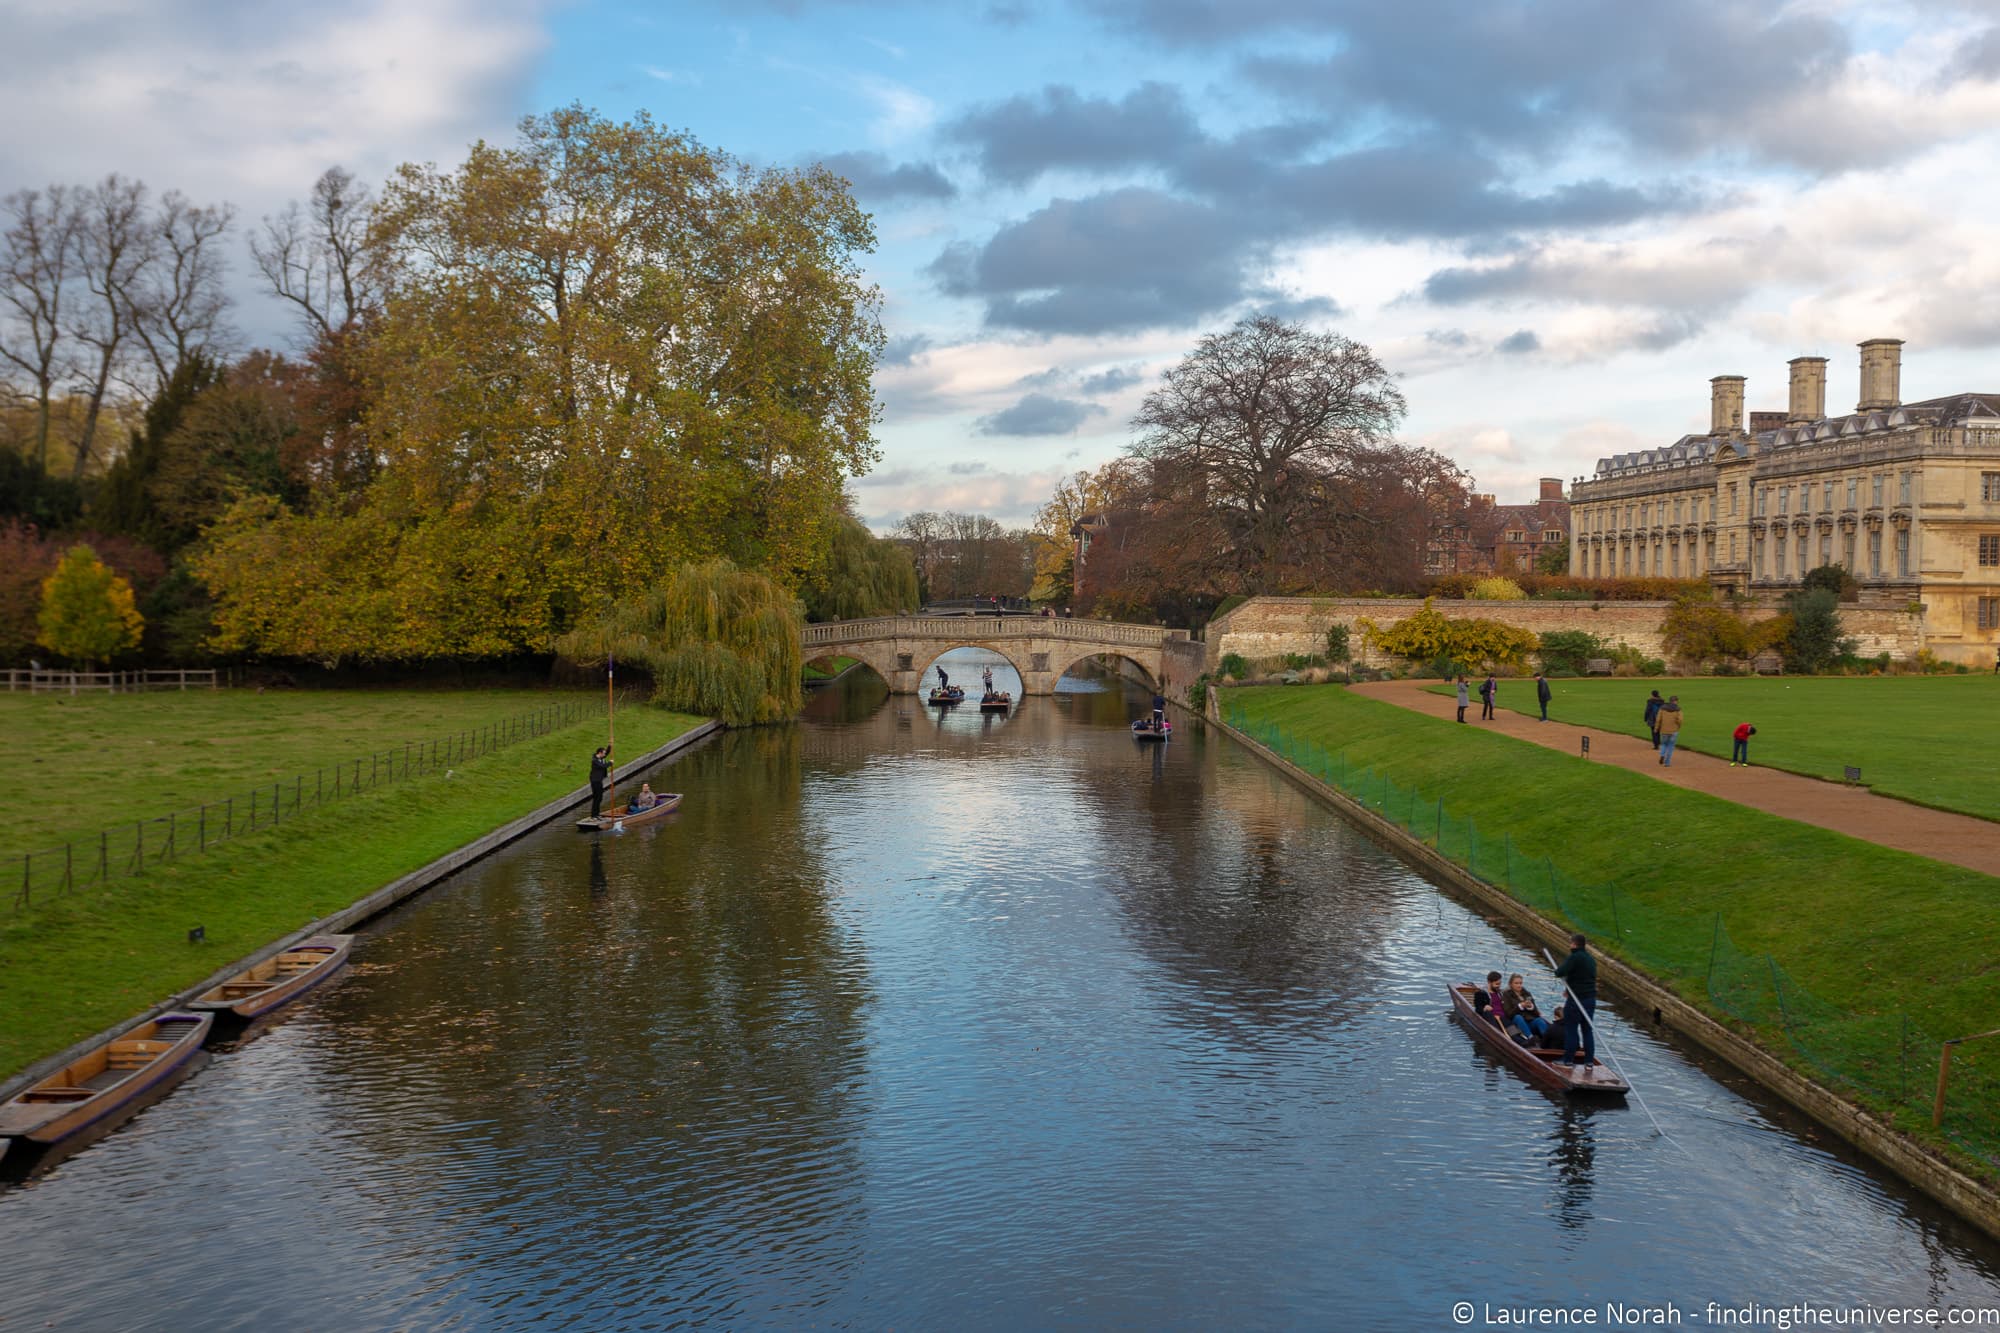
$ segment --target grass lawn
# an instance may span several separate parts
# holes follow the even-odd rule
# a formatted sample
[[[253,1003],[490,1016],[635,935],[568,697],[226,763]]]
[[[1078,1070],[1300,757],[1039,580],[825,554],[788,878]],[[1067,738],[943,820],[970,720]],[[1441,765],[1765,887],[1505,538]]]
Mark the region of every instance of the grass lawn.
[[[1750,745],[1754,763],[1839,782],[1847,765],[1860,767],[1864,784],[1884,795],[2000,820],[2000,750],[1978,730],[1980,718],[2000,708],[2000,676],[1984,676],[1552,679],[1551,719],[1644,736],[1643,708],[1650,689],[1679,697],[1686,715],[1679,745],[1728,759],[1735,725],[1746,720],[1759,729]],[[1502,680],[1499,705],[1535,716],[1533,680]]]
[[[1478,827],[1479,875],[1495,882],[1512,879],[1518,897],[1537,902],[1547,857],[1572,887],[1563,889],[1579,907],[1602,901],[1603,886],[1616,886],[1623,939],[1605,942],[1706,1010],[1717,1012],[1706,983],[1718,914],[1726,937],[1767,975],[1766,953],[1809,995],[1790,994],[1791,1015],[1822,1013],[1811,997],[1843,1011],[1907,1018],[1935,1039],[1992,1028],[2000,975],[1990,943],[2000,931],[2000,879],[1866,843],[1498,734],[1462,727],[1330,686],[1244,688],[1224,693],[1224,706],[1341,755],[1343,775],[1371,769],[1420,794],[1387,812],[1428,836],[1438,800],[1451,817],[1447,851],[1463,862],[1467,820]],[[1959,692],[1925,690],[1940,711],[1971,697],[1963,680],[1830,682],[1824,684],[1958,686]],[[1609,684],[1605,697],[1625,705],[1635,682]],[[1766,1043],[1796,1062],[1783,1037]],[[1715,682],[1770,690],[1771,682]],[[1511,873],[1500,869],[1503,835]],[[1936,1046],[1927,1055],[1934,1078]],[[1841,1027],[1844,1042],[1858,1029]]]
[[[856,664],[860,659],[843,656],[836,656],[804,664],[802,671],[805,681],[826,680],[833,679]]]
[[[131,1015],[237,959],[581,784],[604,724],[601,715],[456,765],[451,775],[422,775],[318,808],[197,855],[12,913],[0,902],[0,1076]],[[95,773],[94,793],[135,776],[189,795],[212,796],[231,785],[364,752],[373,744],[497,721],[560,696],[521,692],[356,693],[151,695],[101,699],[62,714],[63,724],[36,718],[39,734],[83,737],[53,753],[8,746],[4,790],[16,817],[45,822],[50,803],[26,798]],[[702,719],[638,705],[618,712],[619,749],[624,756],[640,754],[699,724]],[[190,947],[185,932],[203,924],[207,942]],[[11,742],[25,710],[8,711]],[[110,761],[113,753],[134,756],[122,767]],[[176,734],[198,730],[205,746]]]

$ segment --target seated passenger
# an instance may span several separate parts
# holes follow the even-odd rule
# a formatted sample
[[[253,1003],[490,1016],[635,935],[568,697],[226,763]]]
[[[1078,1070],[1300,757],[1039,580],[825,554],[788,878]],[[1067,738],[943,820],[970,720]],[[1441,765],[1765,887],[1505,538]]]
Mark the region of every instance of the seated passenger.
[[[642,784],[641,791],[633,799],[630,806],[631,811],[641,811],[649,809],[658,803],[659,798],[652,790],[649,784]]]
[[[1497,1026],[1505,1028],[1504,1011],[1504,1001],[1501,985],[1501,974],[1494,970],[1487,975],[1487,988],[1483,991],[1476,991],[1473,999],[1475,1011],[1485,1016]]]
[[[1504,1012],[1509,1023],[1522,1035],[1537,1045],[1551,1028],[1549,1021],[1541,1017],[1534,996],[1526,989],[1521,974],[1513,974],[1509,979],[1508,988],[1503,995]]]

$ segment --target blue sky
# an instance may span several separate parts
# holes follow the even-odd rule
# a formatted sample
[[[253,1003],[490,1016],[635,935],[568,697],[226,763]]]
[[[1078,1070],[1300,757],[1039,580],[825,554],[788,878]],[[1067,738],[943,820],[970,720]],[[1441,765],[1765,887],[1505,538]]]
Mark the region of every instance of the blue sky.
[[[1747,374],[1751,407],[1782,407],[1788,357],[1828,355],[1830,408],[1853,403],[1857,341],[1905,337],[1904,398],[1999,387],[2000,188],[2000,0],[1686,0],[1648,5],[1560,0],[1478,5],[1444,0],[1013,0],[958,4],[745,0],[664,4],[474,0],[273,7],[229,0],[12,0],[0,15],[23,49],[0,93],[0,115],[17,130],[0,149],[0,191],[120,172],[238,207],[246,223],[281,206],[336,161],[375,181],[401,160],[456,161],[473,137],[505,138],[517,117],[574,100],[621,117],[637,109],[752,163],[828,160],[851,178],[879,225],[871,276],[881,285],[893,356],[880,372],[882,464],[854,487],[863,514],[880,527],[914,508],[962,508],[1022,523],[1062,472],[1116,457],[1146,386],[1200,337],[1256,310],[1281,312],[1368,342],[1405,383],[1408,439],[1447,451],[1502,497],[1528,498],[1536,476],[1587,474],[1596,458],[1705,427],[1710,375]],[[283,310],[257,296],[238,257],[244,340],[283,338]]]

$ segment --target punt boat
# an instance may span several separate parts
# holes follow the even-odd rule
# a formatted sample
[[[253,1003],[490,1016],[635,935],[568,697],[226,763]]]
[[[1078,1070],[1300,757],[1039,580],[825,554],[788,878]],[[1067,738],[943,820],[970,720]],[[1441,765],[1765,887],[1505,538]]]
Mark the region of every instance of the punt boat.
[[[1150,718],[1143,718],[1133,722],[1131,729],[1135,739],[1143,741],[1163,741],[1169,739],[1172,733],[1170,723],[1163,723],[1156,727]]]
[[[587,816],[577,822],[576,828],[581,831],[598,831],[621,826],[627,827],[655,820],[676,809],[683,798],[681,793],[659,793],[656,804],[646,809],[634,812],[628,805],[608,810],[595,818]]]
[[[965,697],[965,692],[961,687],[953,686],[946,688],[933,688],[929,695],[928,701],[931,705],[942,706],[952,705],[962,702]]]
[[[189,1004],[191,1009],[227,1013],[245,1021],[260,1018],[325,981],[347,963],[353,940],[351,935],[316,935],[257,964],[201,994]]]
[[[169,1013],[136,1027],[94,1049],[0,1106],[0,1135],[8,1139],[12,1148],[68,1149],[105,1133],[191,1072],[214,1018],[209,1012]]]
[[[1008,712],[1012,703],[1011,693],[1006,691],[993,692],[989,691],[983,695],[980,704],[981,712]]]
[[[1474,996],[1481,988],[1471,983],[1458,983],[1449,987],[1454,1012],[1462,1023],[1486,1048],[1533,1083],[1552,1091],[1584,1095],[1622,1096],[1631,1090],[1628,1083],[1603,1064],[1564,1066],[1560,1047],[1523,1047],[1511,1035],[1475,1009]]]

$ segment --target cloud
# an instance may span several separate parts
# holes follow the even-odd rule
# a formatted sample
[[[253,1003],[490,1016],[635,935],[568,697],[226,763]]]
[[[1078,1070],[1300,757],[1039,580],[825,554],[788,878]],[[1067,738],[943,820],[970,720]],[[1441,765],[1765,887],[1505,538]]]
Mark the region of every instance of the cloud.
[[[912,365],[916,358],[931,348],[933,342],[926,334],[918,333],[889,338],[877,361],[878,367],[904,367]]]
[[[1533,330],[1522,328],[1495,343],[1495,351],[1509,355],[1527,354],[1540,350],[1541,342]]]
[[[1069,434],[1094,415],[1102,415],[1105,409],[1100,406],[1040,393],[1030,393],[1008,408],[980,419],[976,426],[981,434],[992,436],[1049,436]]]
[[[1079,390],[1086,395],[1099,396],[1114,394],[1143,382],[1145,374],[1137,367],[1113,367],[1104,371],[1085,377],[1080,381]]]
[[[958,189],[935,164],[909,162],[894,165],[882,153],[859,151],[824,155],[820,160],[825,167],[850,181],[858,198],[887,203],[898,199],[949,200],[957,197]]]
[[[944,138],[971,147],[988,179],[1024,186],[1046,171],[1065,168],[1094,172],[1172,161],[1205,139],[1177,88],[1149,81],[1119,100],[1085,97],[1067,86],[1049,85],[1036,94],[1018,96],[968,113],[943,129]]]

